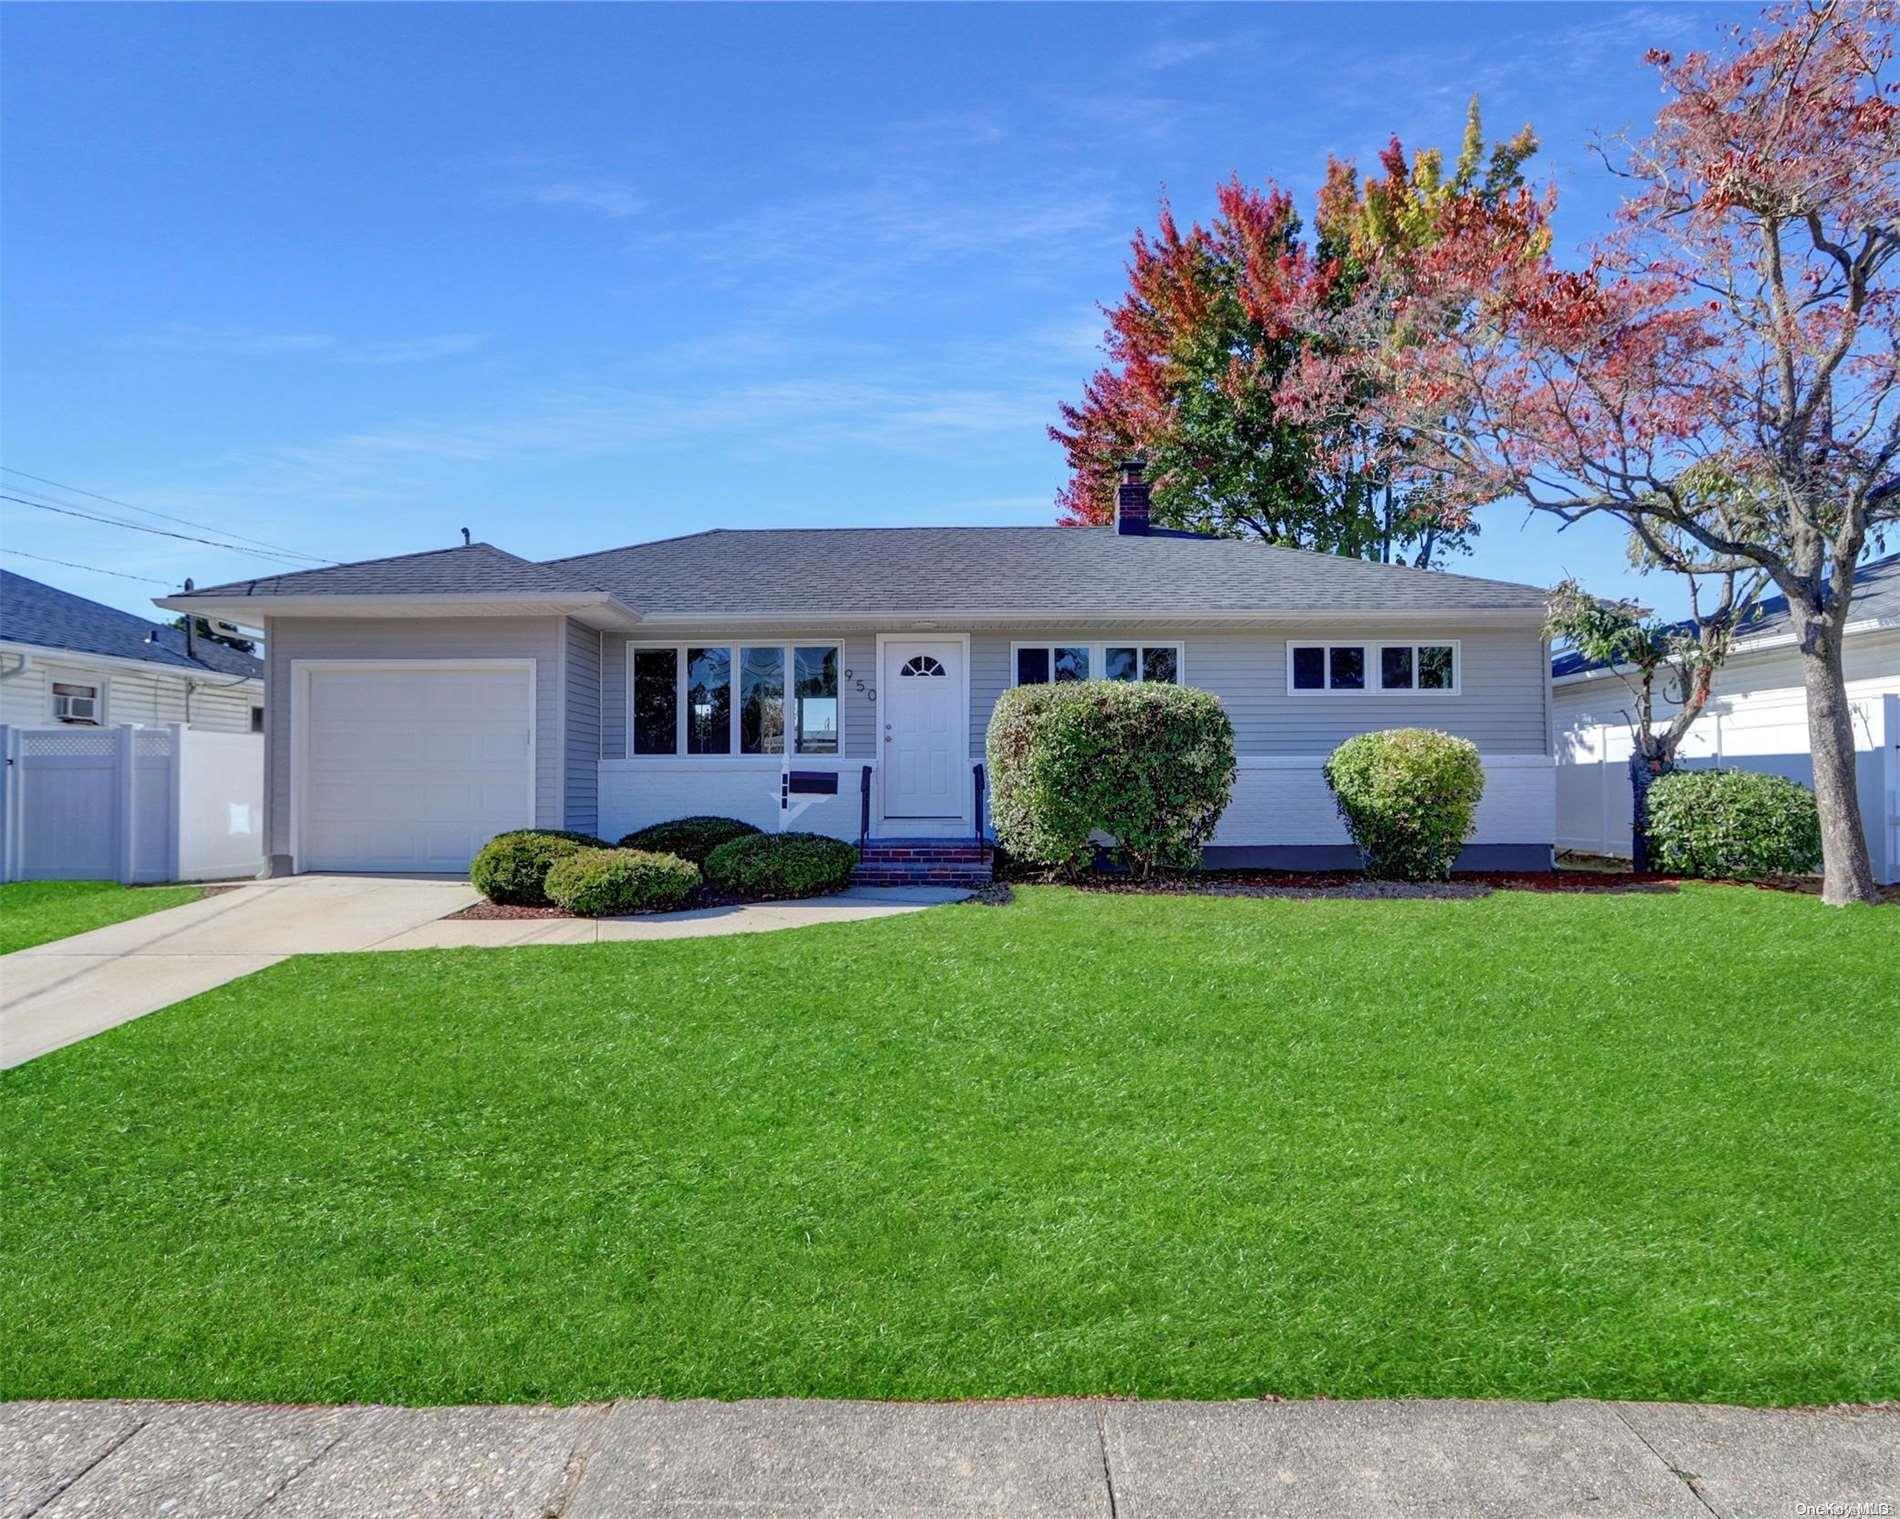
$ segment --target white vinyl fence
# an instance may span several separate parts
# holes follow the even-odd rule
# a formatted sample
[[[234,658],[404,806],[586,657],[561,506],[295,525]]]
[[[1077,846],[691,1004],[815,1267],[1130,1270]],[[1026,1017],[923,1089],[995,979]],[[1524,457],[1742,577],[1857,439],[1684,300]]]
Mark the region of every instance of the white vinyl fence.
[[[1634,743],[1627,722],[1600,722],[1586,715],[1561,720],[1557,735],[1557,844],[1560,849],[1623,857],[1631,853],[1631,787],[1627,764]],[[1739,768],[1778,774],[1812,787],[1805,701],[1795,692],[1758,696],[1729,706],[1719,702],[1690,728],[1678,757],[1684,768]],[[1862,814],[1877,881],[1900,881],[1900,696],[1875,694],[1852,701]]]
[[[263,862],[263,744],[261,735],[198,731],[177,724],[157,726],[0,726],[0,880],[116,880],[129,883],[255,876]]]

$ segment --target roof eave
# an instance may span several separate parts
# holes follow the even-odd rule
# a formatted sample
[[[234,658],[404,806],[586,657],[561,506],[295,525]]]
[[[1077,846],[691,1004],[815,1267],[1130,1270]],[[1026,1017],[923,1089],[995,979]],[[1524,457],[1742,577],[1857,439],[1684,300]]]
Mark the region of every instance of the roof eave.
[[[437,593],[277,594],[237,595],[208,591],[153,599],[155,605],[170,610],[226,619],[243,626],[258,627],[266,616],[329,619],[391,618],[572,616],[586,625],[608,630],[630,629],[642,623],[640,613],[619,599],[605,592],[497,592]]]
[[[1728,658],[1795,646],[1796,635],[1791,631],[1735,641],[1728,652]],[[1632,667],[1600,665],[1552,676],[1554,686],[1566,686],[1618,675]],[[1842,637],[1859,636],[1876,632],[1900,630],[1900,616],[1885,616],[1857,620],[1842,627]]]
[[[1308,627],[1316,625],[1358,626],[1376,623],[1541,626],[1547,613],[1540,607],[1343,609],[1327,608],[1255,610],[1241,609],[1145,609],[1122,607],[1073,608],[911,609],[872,612],[813,609],[788,609],[760,612],[703,611],[644,614],[641,621],[642,631],[691,627],[801,624],[810,626],[891,629],[922,625],[951,630],[981,627],[1010,628],[1040,626],[1073,629],[1087,623],[1140,624],[1173,627]]]
[[[262,666],[255,672],[238,672],[221,670],[209,665],[142,659],[84,649],[70,645],[37,643],[15,637],[0,638],[0,651],[25,653],[57,663],[63,660],[76,664],[87,661],[169,675],[190,680],[260,682],[265,678]]]

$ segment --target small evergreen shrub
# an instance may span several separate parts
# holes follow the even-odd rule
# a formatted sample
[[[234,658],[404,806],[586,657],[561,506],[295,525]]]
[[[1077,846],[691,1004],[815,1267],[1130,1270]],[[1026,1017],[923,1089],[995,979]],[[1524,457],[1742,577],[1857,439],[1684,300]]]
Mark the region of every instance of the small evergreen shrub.
[[[580,916],[594,917],[613,914],[660,912],[681,908],[699,885],[701,877],[697,865],[673,855],[621,848],[584,849],[557,861],[548,871],[545,891],[554,904]]]
[[[1233,726],[1217,699],[1206,691],[1157,682],[1091,681],[1017,686],[1003,693],[992,715],[986,742],[992,823],[999,843],[1014,859],[1072,873],[1092,865],[1099,837],[1107,837],[1120,860],[1144,877],[1156,868],[1194,868],[1231,798],[1237,767]]]
[[[1445,880],[1472,830],[1484,783],[1483,767],[1475,744],[1428,729],[1397,729],[1358,735],[1341,744],[1327,761],[1323,771],[1347,830],[1363,856],[1368,874],[1377,878],[1416,881]]]
[[[470,883],[492,902],[509,905],[550,906],[545,890],[545,879],[552,864],[585,849],[604,849],[604,841],[588,834],[558,830],[521,830],[497,835],[486,844],[470,864]]]
[[[1695,877],[1740,878],[1809,873],[1817,869],[1823,857],[1817,807],[1813,792],[1796,782],[1780,776],[1744,770],[1678,770],[1657,778],[1648,792],[1651,867],[1659,872]]]
[[[757,827],[737,819],[708,815],[696,815],[655,824],[627,835],[619,841],[619,847],[671,854],[701,865],[714,849],[734,839],[760,833]]]
[[[838,839],[805,832],[771,834],[755,833],[729,841],[713,850],[703,865],[707,882],[717,891],[734,896],[761,899],[797,898],[829,894],[847,888],[859,857],[855,847]]]

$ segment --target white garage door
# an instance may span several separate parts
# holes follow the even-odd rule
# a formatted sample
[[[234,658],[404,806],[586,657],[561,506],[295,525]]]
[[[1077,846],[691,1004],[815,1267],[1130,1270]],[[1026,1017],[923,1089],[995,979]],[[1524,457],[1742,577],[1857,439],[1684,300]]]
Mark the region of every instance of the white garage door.
[[[532,825],[532,672],[530,667],[458,668],[426,665],[413,668],[313,667],[302,671],[304,739],[298,867],[305,871],[460,872],[493,834]]]

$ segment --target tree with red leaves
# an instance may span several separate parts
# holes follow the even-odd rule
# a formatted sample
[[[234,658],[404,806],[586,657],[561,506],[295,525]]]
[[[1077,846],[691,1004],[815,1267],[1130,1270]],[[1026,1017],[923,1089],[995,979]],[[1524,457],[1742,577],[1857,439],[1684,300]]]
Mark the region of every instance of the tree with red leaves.
[[[1474,99],[1460,159],[1449,177],[1435,150],[1408,161],[1396,140],[1383,157],[1386,177],[1361,185],[1350,166],[1332,163],[1319,203],[1316,241],[1306,241],[1291,197],[1279,188],[1251,189],[1235,178],[1217,189],[1217,216],[1183,230],[1165,202],[1155,232],[1134,238],[1126,295],[1107,314],[1110,363],[1089,379],[1081,403],[1061,407],[1063,425],[1049,430],[1066,451],[1072,474],[1058,501],[1064,523],[1088,524],[1110,520],[1119,464],[1136,451],[1148,460],[1158,523],[1355,556],[1428,565],[1444,553],[1469,551],[1470,506],[1369,403],[1377,372],[1363,337],[1342,350],[1328,317],[1349,304],[1370,311],[1363,293],[1376,272],[1398,269],[1375,258],[1386,245],[1416,246],[1436,236],[1437,212],[1458,199],[1494,200],[1521,185],[1520,164],[1536,147],[1528,130],[1494,150],[1484,170],[1481,127]]]
[[[1841,659],[1857,561],[1900,517],[1900,296],[1893,277],[1900,246],[1900,106],[1893,81],[1895,0],[1832,0],[1766,10],[1762,30],[1733,29],[1723,54],[1651,55],[1668,97],[1648,138],[1616,145],[1635,192],[1584,269],[1560,268],[1548,257],[1550,199],[1521,191],[1488,207],[1461,201],[1445,208],[1427,245],[1392,250],[1407,341],[1387,348],[1381,397],[1475,499],[1518,496],[1569,521],[1600,513],[1620,519],[1655,563],[1684,574],[1765,573],[1787,597],[1804,672],[1815,785],[1824,839],[1824,900],[1833,904],[1876,900],[1856,785],[1855,748]]]

